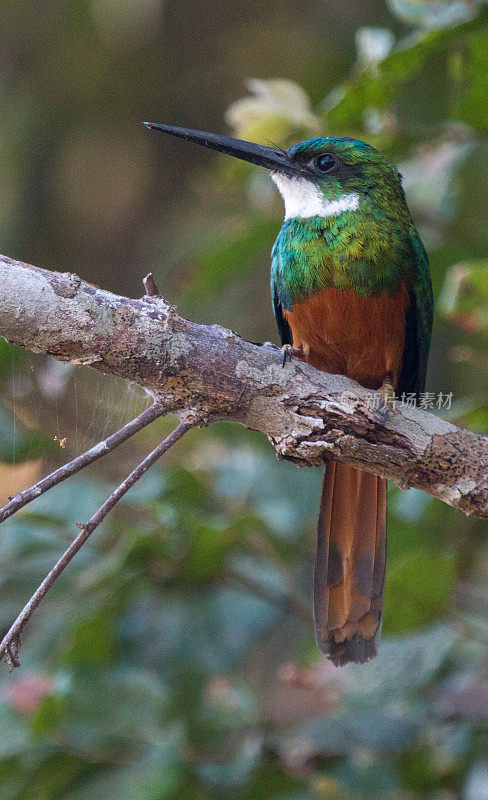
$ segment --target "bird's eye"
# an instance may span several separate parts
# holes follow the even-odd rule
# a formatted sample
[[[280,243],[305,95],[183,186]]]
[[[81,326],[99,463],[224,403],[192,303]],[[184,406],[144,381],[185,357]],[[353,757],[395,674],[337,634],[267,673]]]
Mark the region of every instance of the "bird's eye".
[[[315,159],[315,166],[318,171],[322,173],[329,173],[336,167],[337,163],[337,159],[333,155],[329,154],[322,154]]]

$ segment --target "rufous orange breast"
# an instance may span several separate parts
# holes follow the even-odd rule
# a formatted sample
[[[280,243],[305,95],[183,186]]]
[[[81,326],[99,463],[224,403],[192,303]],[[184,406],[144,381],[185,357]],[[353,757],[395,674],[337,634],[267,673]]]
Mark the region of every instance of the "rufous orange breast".
[[[409,299],[408,285],[404,282],[401,288],[393,297],[383,292],[367,297],[358,294],[352,289],[327,288],[301,302],[294,305],[293,311],[286,311],[285,316],[291,328],[294,347],[303,349],[305,360],[321,370],[336,374],[342,374],[352,378],[367,388],[376,389],[380,387],[386,375],[391,375],[392,385],[396,386],[399,371],[401,367],[405,336],[405,322]]]

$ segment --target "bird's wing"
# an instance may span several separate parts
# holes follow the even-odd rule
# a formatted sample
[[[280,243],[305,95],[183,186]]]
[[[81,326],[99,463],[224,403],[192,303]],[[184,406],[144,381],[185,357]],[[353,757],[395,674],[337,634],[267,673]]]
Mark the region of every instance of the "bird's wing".
[[[291,329],[283,313],[283,308],[277,292],[276,287],[272,284],[272,298],[274,314],[277,323],[282,345],[288,344],[292,345],[293,343]]]
[[[293,344],[291,329],[284,315],[284,308],[287,309],[291,305],[284,288],[282,278],[281,260],[279,244],[279,236],[273,247],[271,257],[271,291],[274,315],[276,320],[281,339],[281,345]]]
[[[417,233],[414,229],[411,238],[415,262],[414,279],[410,292],[410,302],[406,318],[405,341],[402,364],[398,385],[398,393],[413,393],[417,395],[424,390],[431,335],[433,315],[433,295],[427,254]]]

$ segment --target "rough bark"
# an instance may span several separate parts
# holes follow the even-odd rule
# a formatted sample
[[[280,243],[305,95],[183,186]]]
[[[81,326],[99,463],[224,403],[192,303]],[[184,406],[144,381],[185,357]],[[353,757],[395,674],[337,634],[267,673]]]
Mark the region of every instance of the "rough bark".
[[[186,320],[160,296],[150,294],[141,299],[131,299],[103,291],[72,274],[51,272],[0,256],[0,335],[16,344],[77,365],[83,365],[137,382],[171,411],[203,414],[208,422],[222,419],[233,420],[267,435],[279,456],[303,466],[320,465],[327,457],[340,460],[391,479],[404,488],[411,486],[429,493],[469,515],[488,517],[488,438],[459,428],[424,410],[403,408],[390,412],[385,422],[381,413],[371,408],[370,393],[346,377],[322,373],[295,358],[283,367],[281,352],[272,345],[254,345],[218,325],[204,326]]]

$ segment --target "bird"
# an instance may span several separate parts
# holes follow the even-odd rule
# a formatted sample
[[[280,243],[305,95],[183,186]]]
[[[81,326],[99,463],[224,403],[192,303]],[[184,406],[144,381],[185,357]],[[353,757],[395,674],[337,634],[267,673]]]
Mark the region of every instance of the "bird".
[[[266,168],[284,200],[285,218],[271,252],[271,293],[273,308],[284,352],[300,352],[303,359],[321,371],[347,376],[381,396],[379,412],[385,420],[389,402],[394,395],[416,398],[424,391],[433,317],[433,295],[427,253],[412,220],[398,170],[379,150],[360,140],[342,136],[315,137],[283,149],[221,135],[155,123],[144,123],[147,127],[196,143]],[[343,462],[328,459],[325,469],[317,530],[313,596],[315,637],[318,647],[336,666],[367,662],[377,655],[381,635],[386,565],[386,479]]]

